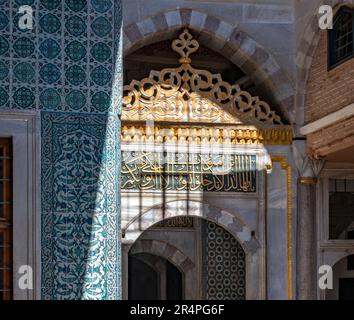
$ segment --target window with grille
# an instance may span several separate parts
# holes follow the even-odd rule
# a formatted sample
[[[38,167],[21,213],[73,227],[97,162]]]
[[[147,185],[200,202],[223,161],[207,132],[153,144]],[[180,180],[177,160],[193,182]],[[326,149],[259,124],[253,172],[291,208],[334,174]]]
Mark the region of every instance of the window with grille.
[[[351,255],[347,257],[347,270],[350,271],[354,271],[354,255]],[[347,239],[352,240],[354,240],[354,230],[350,230],[352,231],[347,232]]]
[[[353,39],[354,33],[353,34],[354,26],[354,9],[342,8],[338,13],[334,19],[333,30],[329,30],[329,67],[332,68],[354,57],[354,43]]]
[[[11,139],[0,138],[0,300],[7,300],[12,299],[12,146]]]
[[[351,231],[354,230],[354,180],[330,179],[329,182],[329,239],[334,240],[342,240],[349,239],[349,236],[351,236]]]

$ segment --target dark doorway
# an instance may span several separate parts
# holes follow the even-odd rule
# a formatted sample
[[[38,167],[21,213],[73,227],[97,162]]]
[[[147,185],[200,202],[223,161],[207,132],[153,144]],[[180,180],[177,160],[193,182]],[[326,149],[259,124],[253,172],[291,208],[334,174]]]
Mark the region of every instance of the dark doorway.
[[[180,271],[172,264],[170,262],[166,261],[167,264],[166,269],[166,274],[167,278],[166,285],[166,294],[167,300],[181,300],[183,299],[183,295],[182,286],[183,288],[182,279],[182,275]]]
[[[144,254],[131,255],[129,256],[128,275],[128,296],[129,300],[183,300],[183,277],[181,272],[171,263],[167,259],[153,255],[142,253]]]
[[[139,259],[133,256],[129,256],[128,289],[128,296],[129,300],[159,300],[159,292],[158,287],[159,281],[157,272],[146,263]]]
[[[12,141],[8,138],[0,138],[0,300],[10,300],[13,298],[12,289],[13,291],[12,274],[13,272],[12,267],[13,263],[12,258],[13,243],[12,238],[12,220],[13,222],[12,213]]]
[[[339,279],[339,300],[354,300],[354,278],[341,278],[343,279]]]

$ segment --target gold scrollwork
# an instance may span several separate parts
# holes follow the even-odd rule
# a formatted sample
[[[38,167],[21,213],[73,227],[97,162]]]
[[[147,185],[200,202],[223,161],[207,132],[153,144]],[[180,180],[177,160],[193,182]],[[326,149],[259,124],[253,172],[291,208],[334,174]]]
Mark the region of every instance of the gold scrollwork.
[[[173,41],[172,48],[181,55],[180,66],[176,68],[168,68],[161,71],[151,71],[149,77],[139,81],[134,80],[128,85],[124,86],[122,121],[144,121],[148,119],[160,121],[227,123],[239,124],[243,123],[252,124],[265,124],[278,125],[282,124],[280,117],[274,112],[266,102],[260,101],[258,97],[252,97],[248,92],[243,90],[237,85],[232,85],[222,80],[221,74],[213,74],[206,70],[198,70],[191,66],[190,54],[198,50],[199,46],[198,42],[194,40],[188,30],[184,30],[178,39]]]
[[[158,125],[151,127],[143,125],[123,125],[122,130],[122,142],[127,144],[134,143],[158,142],[186,144],[190,143],[197,144],[213,144],[236,145],[291,145],[293,136],[292,128],[286,127],[264,129],[241,127],[208,127],[204,128],[192,127],[173,127]]]

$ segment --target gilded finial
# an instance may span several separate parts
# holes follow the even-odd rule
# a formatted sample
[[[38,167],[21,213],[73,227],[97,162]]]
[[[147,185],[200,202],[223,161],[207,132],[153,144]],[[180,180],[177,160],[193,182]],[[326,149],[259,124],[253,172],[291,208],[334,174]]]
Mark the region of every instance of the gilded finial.
[[[193,39],[192,35],[189,33],[188,29],[186,29],[180,34],[179,39],[174,40],[172,44],[172,49],[177,52],[181,55],[181,57],[179,61],[181,64],[189,64],[191,63],[191,59],[189,58],[190,54],[191,54],[197,51],[199,47],[199,44],[197,40]]]

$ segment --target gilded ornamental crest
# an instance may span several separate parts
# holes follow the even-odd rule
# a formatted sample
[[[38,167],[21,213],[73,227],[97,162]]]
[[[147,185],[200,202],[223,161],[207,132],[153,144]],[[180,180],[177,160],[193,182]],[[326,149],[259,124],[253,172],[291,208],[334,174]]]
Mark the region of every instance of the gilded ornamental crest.
[[[181,55],[180,66],[176,68],[167,68],[160,71],[151,71],[150,76],[139,81],[134,80],[128,85],[124,86],[122,121],[144,121],[149,119],[157,121],[190,122],[229,124],[263,124],[278,125],[282,124],[280,117],[272,110],[268,104],[257,97],[251,96],[247,91],[243,91],[238,85],[232,85],[224,81],[220,74],[213,74],[206,70],[193,69],[190,55],[197,51],[199,47],[198,41],[194,39],[186,28],[172,44],[172,49]]]

